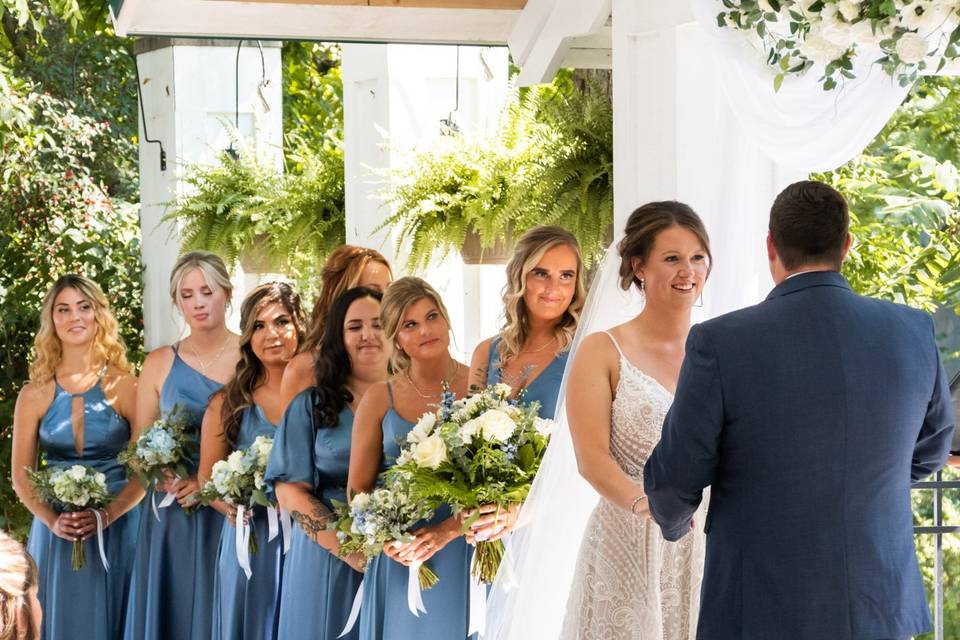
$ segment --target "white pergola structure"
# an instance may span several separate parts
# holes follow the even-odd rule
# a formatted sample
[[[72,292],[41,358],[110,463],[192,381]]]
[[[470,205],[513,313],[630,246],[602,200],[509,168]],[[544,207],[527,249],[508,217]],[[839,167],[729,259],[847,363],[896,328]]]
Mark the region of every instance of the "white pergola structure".
[[[274,0],[110,0],[119,35],[183,38],[304,39],[376,44],[401,43],[508,46],[525,85],[549,81],[561,66],[613,69],[615,222],[618,230],[634,207],[651,200],[677,199],[690,203],[705,219],[713,240],[716,265],[706,295],[704,314],[709,316],[758,301],[770,286],[763,249],[767,212],[775,192],[804,173],[776,166],[749,141],[724,100],[705,37],[686,1],[638,0]],[[361,47],[360,43],[344,47],[348,242],[362,239],[350,229],[371,230],[382,218],[383,212],[365,204],[364,178],[349,169],[374,155],[375,130],[368,126],[367,141],[358,143],[354,115],[360,90],[373,77],[350,57]],[[165,292],[170,257],[155,262],[148,260],[146,316],[148,348],[170,339],[173,328],[153,331],[170,314]],[[153,147],[142,139],[141,176],[146,185],[160,175]],[[144,209],[157,208],[176,192],[175,178],[166,176],[160,195],[144,189]],[[164,99],[149,100],[150,86],[143,84],[147,119],[163,118]],[[170,135],[176,161],[178,131],[160,131],[151,123],[151,137]],[[170,64],[164,73],[190,76],[198,71]],[[473,327],[466,341],[467,351],[487,327]],[[144,234],[156,233],[155,216],[145,215]],[[232,64],[218,70],[232,89]],[[258,102],[252,90],[244,89],[243,104]],[[473,311],[468,303],[460,312],[469,318]],[[279,90],[279,78],[273,78],[273,91]]]

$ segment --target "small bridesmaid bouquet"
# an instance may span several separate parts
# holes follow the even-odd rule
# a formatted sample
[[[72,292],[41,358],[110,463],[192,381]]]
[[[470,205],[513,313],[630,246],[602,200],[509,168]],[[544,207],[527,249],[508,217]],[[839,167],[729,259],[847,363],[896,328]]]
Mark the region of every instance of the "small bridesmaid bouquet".
[[[60,512],[74,512],[93,510],[97,523],[97,535],[101,559],[105,569],[109,570],[102,539],[103,528],[100,514],[97,510],[105,507],[113,500],[107,488],[105,475],[88,466],[78,464],[67,468],[59,467],[40,470],[27,469],[36,497],[52,506]],[[74,571],[81,569],[85,564],[84,540],[78,539],[73,542],[72,559],[71,564]]]
[[[355,552],[362,554],[368,561],[383,551],[383,546],[392,540],[403,544],[412,542],[414,538],[409,532],[418,522],[432,517],[433,512],[424,501],[413,501],[405,484],[399,481],[388,488],[379,488],[370,493],[357,493],[348,504],[333,501],[336,520],[330,526],[330,530],[335,531],[340,545],[340,555],[345,556]],[[420,589],[429,589],[437,584],[439,578],[425,563],[416,568]]]
[[[130,442],[125,450],[120,453],[117,458],[118,462],[127,468],[129,473],[136,475],[145,490],[165,480],[169,471],[181,479],[188,476],[187,465],[198,452],[199,446],[193,434],[188,434],[186,417],[179,405],[175,405],[169,413],[156,421],[135,440]],[[174,494],[168,493],[159,506],[164,508],[172,504],[175,498]],[[158,506],[154,502],[153,509],[155,517],[159,520]]]
[[[464,399],[455,401],[451,393],[444,393],[439,410],[423,415],[409,433],[396,465],[384,473],[389,482],[405,477],[412,496],[435,508],[445,503],[460,511],[473,510],[474,514],[464,521],[464,531],[479,517],[478,508],[490,504],[506,509],[525,500],[541,462],[554,427],[553,421],[539,417],[539,402],[523,404],[521,399],[508,399],[513,390],[506,384],[499,383],[487,387]],[[503,540],[477,542],[472,567],[474,578],[485,583],[493,582],[504,553]]]
[[[244,520],[244,511],[251,510],[257,505],[275,509],[275,506],[266,498],[264,476],[273,445],[273,438],[259,435],[248,448],[233,451],[225,460],[220,460],[213,465],[211,476],[196,496],[198,504],[208,506],[215,501],[220,500],[237,507],[236,525],[238,530],[246,528],[249,532],[248,548],[250,553],[257,553],[258,549],[255,533]]]

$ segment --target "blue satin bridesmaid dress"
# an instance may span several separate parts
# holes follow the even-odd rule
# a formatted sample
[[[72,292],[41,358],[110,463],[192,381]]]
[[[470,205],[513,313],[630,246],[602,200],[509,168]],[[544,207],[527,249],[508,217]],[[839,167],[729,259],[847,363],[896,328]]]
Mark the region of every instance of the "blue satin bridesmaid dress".
[[[469,624],[469,596],[470,564],[473,548],[467,544],[464,537],[459,536],[430,558],[427,563],[439,579],[439,583],[432,588],[421,593],[426,612],[417,617],[409,610],[407,598],[409,568],[381,554],[370,561],[365,575],[363,600],[359,623],[361,640],[419,640],[428,638],[459,640],[466,638]],[[392,466],[400,452],[400,445],[414,425],[401,417],[394,408],[392,387],[387,382],[390,406],[382,422],[384,463],[386,467]],[[450,517],[451,511],[447,506],[437,511],[433,518],[421,524],[436,524]]]
[[[539,417],[553,419],[555,415],[560,389],[569,353],[569,349],[559,354],[528,384],[524,386],[523,402],[528,403],[535,401],[540,401]],[[501,370],[497,350],[501,339],[497,337],[491,341],[488,358],[487,375],[487,384],[491,385],[501,382]]]
[[[150,489],[146,494],[139,533],[124,638],[130,640],[209,640],[212,628],[213,594],[218,548],[224,517],[212,508],[204,507],[185,512],[176,501],[167,508],[159,509],[159,520],[153,515],[151,503],[154,499],[158,505],[165,496]],[[175,345],[173,365],[162,387],[159,400],[161,416],[167,415],[177,407],[185,411],[198,442],[202,418],[211,396],[222,387],[221,383],[208,378],[186,364],[179,355]],[[199,453],[187,468],[190,473],[197,473]]]
[[[214,617],[212,639],[217,640],[272,640],[276,638],[283,557],[282,535],[278,534],[273,540],[269,540],[269,522],[266,507],[257,506],[249,522],[256,539],[258,552],[249,555],[252,574],[249,580],[239,564],[236,554],[236,528],[225,518],[220,540],[214,599]],[[275,438],[278,430],[266,417],[261,408],[255,404],[244,411],[237,441],[237,450],[249,448],[258,436]]]
[[[39,597],[43,613],[42,636],[45,640],[63,640],[79,638],[94,640],[112,640],[122,635],[140,512],[137,506],[104,529],[103,540],[109,571],[104,568],[95,535],[84,542],[85,566],[73,572],[71,562],[73,543],[56,536],[38,518],[33,520],[27,547],[39,567]],[[116,457],[126,447],[130,437],[130,425],[108,403],[99,381],[96,385],[82,394],[70,394],[56,383],[53,401],[40,422],[38,433],[39,448],[49,467],[67,467],[77,464],[91,467],[105,474],[110,494],[116,494],[127,484],[126,470],[117,463]],[[82,443],[76,442],[71,408],[77,398],[83,402]]]
[[[363,575],[308,537],[296,523],[293,528],[291,548],[285,559],[280,606],[278,640],[295,640],[336,639],[345,626]],[[341,411],[337,426],[329,427],[315,424],[314,409],[319,399],[314,388],[299,393],[288,407],[278,429],[266,475],[268,488],[278,482],[310,484],[314,493],[326,507],[332,508],[331,500],[346,502],[345,490],[348,472],[353,421],[353,415],[348,406]],[[358,633],[356,627],[344,639],[356,640]]]

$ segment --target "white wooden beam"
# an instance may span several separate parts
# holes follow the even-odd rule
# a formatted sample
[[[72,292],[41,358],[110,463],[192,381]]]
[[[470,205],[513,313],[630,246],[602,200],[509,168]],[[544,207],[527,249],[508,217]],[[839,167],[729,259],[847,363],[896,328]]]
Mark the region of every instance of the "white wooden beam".
[[[518,83],[523,86],[545,82],[552,79],[571,47],[573,38],[594,33],[601,29],[607,24],[611,10],[611,0],[555,0],[540,30],[534,36],[530,31],[524,34],[526,40],[521,42],[511,34],[511,48],[516,41],[516,45],[529,53],[522,59]],[[524,12],[533,9],[542,18],[544,7],[530,2]]]
[[[249,2],[240,0],[162,0],[126,0],[116,21],[116,30],[119,36],[142,35],[213,38],[276,39],[299,39],[350,42],[381,42],[436,44],[504,44],[521,12],[516,10],[423,8]]]

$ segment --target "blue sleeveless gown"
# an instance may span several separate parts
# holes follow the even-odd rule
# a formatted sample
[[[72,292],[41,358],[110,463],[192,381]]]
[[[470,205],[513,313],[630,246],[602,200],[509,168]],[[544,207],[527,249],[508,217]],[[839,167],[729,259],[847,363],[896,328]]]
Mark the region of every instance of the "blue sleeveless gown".
[[[284,562],[280,607],[278,640],[336,639],[347,622],[355,594],[363,576],[310,538],[295,524],[293,528],[291,547]],[[331,499],[346,502],[345,490],[348,472],[353,420],[353,415],[349,408],[344,408],[335,427],[316,426],[314,419],[314,407],[319,398],[312,387],[303,391],[292,400],[278,429],[266,475],[268,489],[278,482],[310,484],[323,504],[332,509]],[[343,638],[357,640],[357,627]]]
[[[525,388],[523,399],[525,403],[539,401],[541,408],[539,413],[540,417],[554,419],[560,388],[568,358],[569,349],[556,356]],[[487,372],[487,384],[492,385],[501,382],[501,371],[497,349],[501,339],[497,337],[492,340],[489,350]]]
[[[471,548],[461,536],[449,543],[426,562],[439,578],[439,584],[421,593],[427,613],[416,617],[409,611],[407,599],[408,568],[382,554],[372,559],[366,571],[363,599],[359,623],[361,640],[417,640],[428,639],[459,640],[467,638],[469,611],[469,594]],[[392,390],[388,382],[390,406],[382,422],[384,464],[391,467],[400,452],[400,444],[414,425],[404,419],[394,410]],[[428,521],[420,524],[436,524],[451,516],[449,507],[443,507]]]
[[[154,517],[150,504],[155,490],[149,489],[145,498],[138,539],[124,638],[128,640],[209,640],[212,628],[213,593],[219,540],[223,522],[223,516],[209,507],[198,508],[188,514],[175,502],[167,508],[159,510],[159,521]],[[176,404],[184,409],[198,440],[203,415],[212,394],[222,387],[220,383],[208,378],[186,364],[174,348],[174,362],[161,390],[159,401],[161,415],[168,415]],[[196,473],[199,459],[193,459],[188,468],[189,473]],[[155,497],[158,504],[166,494],[161,493]]]
[[[92,640],[113,640],[122,634],[140,514],[139,508],[135,507],[104,530],[104,546],[110,570],[104,570],[95,535],[85,542],[85,566],[77,572],[70,567],[73,543],[56,536],[37,517],[32,521],[27,548],[39,567],[39,597],[43,612],[42,637],[46,640],[74,639],[80,636]],[[41,420],[38,433],[39,447],[50,467],[59,467],[83,464],[105,474],[110,494],[116,494],[126,485],[126,470],[116,462],[116,456],[126,447],[130,437],[129,423],[109,405],[99,382],[93,388],[75,396],[56,385],[53,402]],[[83,455],[76,453],[71,416],[73,397],[83,397],[84,411]]]
[[[258,544],[258,552],[249,556],[252,575],[248,581],[236,558],[236,531],[229,521],[224,519],[220,540],[216,586],[214,590],[213,640],[273,640],[276,636],[283,559],[282,546],[282,535],[278,534],[272,541],[268,541],[269,529],[266,508],[258,506],[254,510],[250,523]],[[268,420],[259,406],[254,405],[245,409],[237,441],[237,449],[248,449],[258,436],[277,437],[276,427]]]

